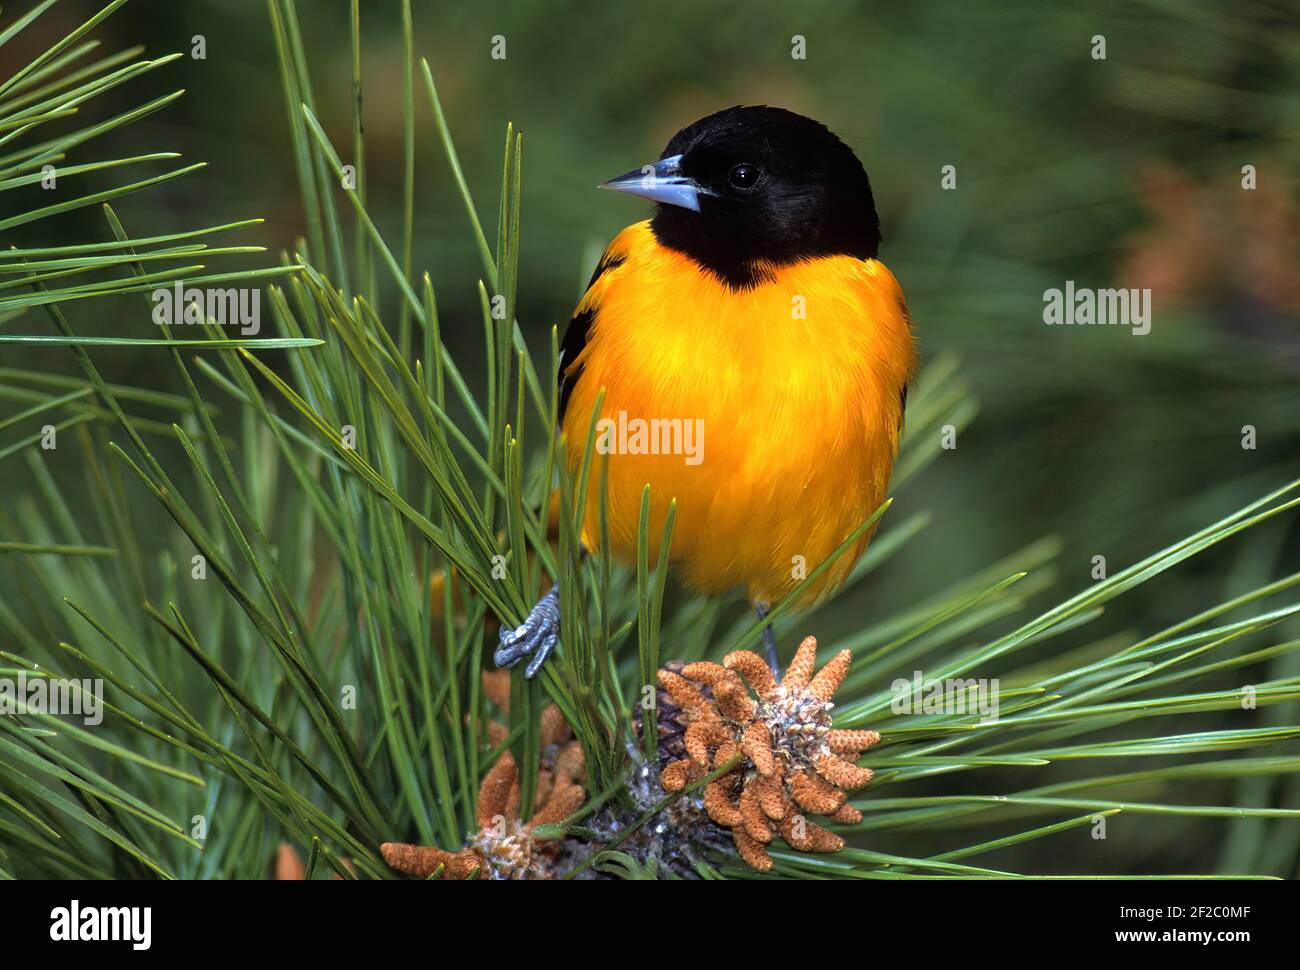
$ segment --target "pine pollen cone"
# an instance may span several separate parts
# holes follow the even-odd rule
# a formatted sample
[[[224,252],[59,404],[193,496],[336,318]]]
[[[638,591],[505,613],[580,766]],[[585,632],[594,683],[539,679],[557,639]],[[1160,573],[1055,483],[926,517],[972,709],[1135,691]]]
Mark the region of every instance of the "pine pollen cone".
[[[748,650],[733,651],[721,663],[700,662],[658,671],[658,683],[679,709],[687,725],[683,739],[686,756],[666,762],[659,777],[666,792],[678,791],[718,769],[738,753],[742,756],[734,769],[704,786],[703,803],[712,821],[731,831],[740,855],[756,871],[769,871],[774,863],[765,848],[778,833],[785,842],[799,851],[836,852],[844,846],[842,837],[808,820],[807,815],[822,816],[840,824],[861,821],[862,815],[847,802],[848,792],[867,784],[873,772],[856,764],[862,751],[881,740],[878,731],[838,730],[831,727],[831,699],[849,670],[852,653],[844,649],[815,673],[816,639],[808,636],[801,644],[780,682],[762,657]]]
[[[559,823],[583,805],[585,769],[583,748],[572,736],[558,708],[551,704],[541,714],[542,753],[534,799],[535,811],[526,822],[519,819],[521,795],[518,766],[509,750],[503,752],[484,776],[477,799],[476,819],[479,829],[459,851],[402,843],[383,843],[380,848],[383,859],[393,869],[425,879],[436,874],[443,879],[552,879],[552,865],[560,844],[556,841],[538,842],[531,834],[537,826]],[[508,712],[508,693],[485,675],[485,687],[492,701]]]

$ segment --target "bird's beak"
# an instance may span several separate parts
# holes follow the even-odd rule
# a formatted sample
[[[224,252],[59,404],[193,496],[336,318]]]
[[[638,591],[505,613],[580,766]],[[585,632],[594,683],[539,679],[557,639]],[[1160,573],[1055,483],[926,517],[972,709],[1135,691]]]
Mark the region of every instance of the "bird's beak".
[[[709,194],[704,188],[681,172],[681,154],[660,159],[653,164],[636,169],[601,184],[599,188],[609,189],[650,200],[658,203],[685,208],[696,212],[700,211],[700,196]]]

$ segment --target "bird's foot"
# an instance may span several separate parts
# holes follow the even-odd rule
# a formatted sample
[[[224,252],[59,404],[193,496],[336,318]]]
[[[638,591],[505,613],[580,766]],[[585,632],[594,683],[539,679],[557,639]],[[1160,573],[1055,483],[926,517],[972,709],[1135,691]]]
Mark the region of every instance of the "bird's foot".
[[[500,643],[492,658],[498,667],[512,668],[527,656],[531,658],[525,670],[525,679],[533,679],[558,644],[560,617],[558,584],[537,602],[522,625],[514,629],[502,628],[499,634]]]

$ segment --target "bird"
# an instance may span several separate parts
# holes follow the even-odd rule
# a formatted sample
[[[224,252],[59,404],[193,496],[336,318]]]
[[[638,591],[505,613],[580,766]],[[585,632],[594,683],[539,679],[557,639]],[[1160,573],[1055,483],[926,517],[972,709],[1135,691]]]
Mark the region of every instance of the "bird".
[[[710,595],[742,588],[760,621],[865,522],[885,500],[918,353],[902,287],[878,256],[882,233],[869,178],[855,152],[824,124],[780,107],[741,104],[709,115],[676,132],[656,161],[601,184],[601,188],[655,202],[655,214],[620,231],[605,249],[567,328],[558,358],[558,424],[568,468],[579,475],[591,429],[600,431],[589,473],[588,496],[602,495],[600,477],[606,474],[608,551],[617,559],[635,563],[643,488],[650,485],[650,561],[654,561],[670,502],[676,501],[670,568],[687,588]],[[519,627],[502,626],[493,659],[500,668],[527,661],[525,677],[534,677],[561,640],[558,584],[544,595]],[[872,537],[871,528],[801,591],[792,605],[804,608],[842,585]],[[583,549],[594,550],[601,535],[599,506],[588,500],[582,527]],[[769,623],[762,631],[768,662],[777,669],[775,636]]]

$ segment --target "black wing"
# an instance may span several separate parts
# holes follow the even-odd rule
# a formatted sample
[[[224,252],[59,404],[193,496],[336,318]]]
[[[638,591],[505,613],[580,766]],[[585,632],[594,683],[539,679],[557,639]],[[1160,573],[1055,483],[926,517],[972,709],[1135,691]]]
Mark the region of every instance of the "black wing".
[[[557,423],[562,424],[569,398],[581,372],[581,367],[566,374],[567,370],[582,352],[586,345],[590,329],[595,317],[594,309],[588,309],[575,314],[566,330],[559,352],[557,380],[559,391]],[[607,255],[598,264],[588,284],[587,290],[606,272],[622,264],[625,258],[621,256],[611,257]]]

